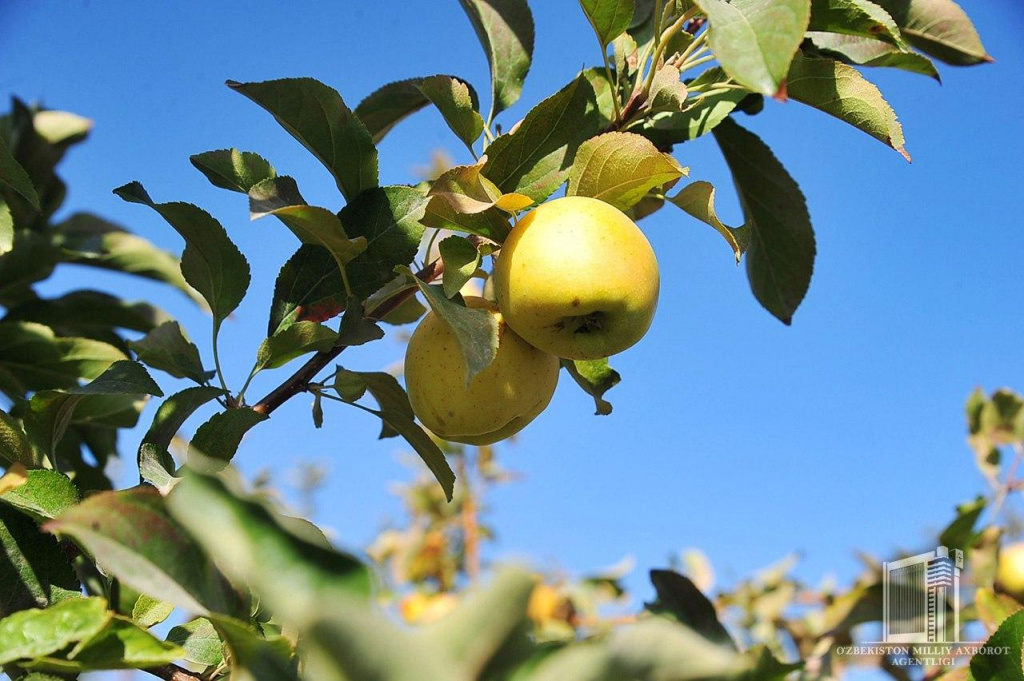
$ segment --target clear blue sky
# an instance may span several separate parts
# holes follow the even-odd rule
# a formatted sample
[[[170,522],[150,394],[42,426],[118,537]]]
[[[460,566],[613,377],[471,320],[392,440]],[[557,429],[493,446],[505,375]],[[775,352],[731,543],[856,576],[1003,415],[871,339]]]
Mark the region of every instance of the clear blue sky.
[[[880,555],[918,546],[951,517],[952,507],[983,489],[965,442],[962,402],[974,387],[1024,386],[1020,169],[1024,11],[1014,1],[964,1],[997,63],[969,69],[943,68],[944,85],[899,72],[869,72],[902,118],[913,165],[870,138],[800,104],[769,102],[763,115],[740,119],[764,138],[803,187],[817,232],[819,253],[810,293],[788,329],[759,308],[720,236],[670,207],[642,223],[660,257],[663,276],[661,304],[653,328],[644,341],[615,360],[624,382],[610,393],[615,415],[595,418],[590,400],[565,378],[548,410],[503,454],[506,464],[527,476],[493,497],[498,553],[529,556],[540,564],[581,572],[635,556],[637,600],[650,596],[643,573],[685,547],[702,547],[726,582],[796,550],[805,556],[798,573],[811,583],[832,572],[845,579],[857,570],[855,548]],[[191,153],[232,146],[258,152],[299,182],[309,202],[340,208],[340,199],[328,174],[266,114],[222,83],[310,75],[336,87],[351,106],[386,81],[436,73],[458,74],[488,92],[486,61],[456,0],[386,4],[354,2],[285,3],[262,1],[172,4],[9,0],[0,5],[0,96],[12,94],[92,117],[96,123],[92,139],[72,153],[62,169],[71,189],[65,211],[89,210],[119,221],[167,248],[181,250],[180,239],[151,212],[113,197],[110,189],[138,178],[157,201],[195,201],[220,219],[250,260],[254,275],[248,298],[223,331],[227,371],[236,383],[243,379],[264,331],[274,276],[297,242],[274,221],[249,223],[244,197],[214,188],[187,163]],[[331,478],[320,496],[316,521],[334,530],[342,545],[361,546],[399,509],[388,482],[407,479],[400,440],[375,441],[379,425],[367,415],[331,403],[324,430],[313,430],[306,399],[295,399],[249,436],[236,460],[249,474],[267,465],[282,475],[301,460],[326,463]],[[520,103],[502,117],[505,128],[599,56],[589,27],[573,1],[533,2],[537,23],[536,57]],[[399,126],[380,146],[382,182],[405,183],[436,147],[465,156],[437,114],[426,110]],[[88,285],[160,302],[207,348],[208,321],[182,298],[142,282],[70,269],[49,290]],[[739,221],[726,170],[712,143],[702,140],[676,149],[693,177],[717,184],[726,217]],[[390,340],[342,356],[352,369],[379,370],[401,358],[402,345]],[[257,394],[286,373],[267,372]]]

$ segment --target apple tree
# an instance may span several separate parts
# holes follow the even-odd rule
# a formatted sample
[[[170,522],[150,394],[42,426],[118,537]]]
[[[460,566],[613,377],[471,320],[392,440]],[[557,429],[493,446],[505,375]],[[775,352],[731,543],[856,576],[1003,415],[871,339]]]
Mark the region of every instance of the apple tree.
[[[659,291],[657,256],[636,223],[664,208],[717,230],[767,312],[789,325],[811,282],[816,242],[799,184],[741,119],[773,110],[775,100],[795,100],[855,127],[909,159],[897,115],[865,74],[872,68],[894,68],[938,78],[934,59],[956,67],[991,61],[966,13],[949,0],[580,0],[581,19],[593,26],[600,58],[516,121],[499,121],[519,96],[531,62],[535,26],[526,0],[460,0],[491,66],[485,97],[459,76],[423,74],[382,87],[352,108],[335,88],[307,77],[226,85],[268,113],[322,164],[338,185],[339,206],[307,204],[296,182],[252,150],[220,149],[190,157],[211,184],[244,197],[251,218],[279,223],[296,237],[298,247],[277,272],[265,338],[253,340],[249,375],[229,377],[220,365],[219,330],[245,297],[253,272],[221,223],[203,209],[132,180],[113,192],[171,227],[185,243],[179,260],[95,214],[52,222],[66,190],[55,169],[67,149],[87,136],[89,122],[71,114],[15,104],[0,126],[0,371],[0,464],[0,666],[14,679],[74,678],[93,669],[141,669],[164,679],[732,679],[831,678],[830,645],[849,639],[878,580],[824,596],[824,616],[800,625],[773,610],[798,591],[784,570],[711,602],[693,569],[652,571],[658,598],[640,614],[610,622],[524,570],[499,569],[486,587],[443,601],[444,616],[412,629],[401,627],[375,604],[388,590],[366,560],[334,548],[319,529],[246,486],[231,466],[245,435],[298,395],[311,397],[314,427],[324,427],[328,408],[349,406],[381,421],[381,438],[403,437],[431,480],[416,487],[415,513],[430,529],[418,545],[429,559],[401,582],[429,581],[435,591],[418,608],[460,591],[479,574],[477,494],[496,478],[492,445],[525,427],[548,403],[562,370],[594,398],[597,415],[612,413],[605,395],[620,379],[607,358],[639,342],[654,315]],[[103,268],[174,285],[210,312],[212,342],[200,348],[178,323],[153,306],[86,289],[45,298],[36,287],[65,262]],[[424,107],[434,107],[475,162],[448,168],[418,184],[380,186],[377,144],[395,125]],[[731,171],[745,222],[729,226],[716,215],[716,189],[685,166],[687,141],[711,134]],[[379,341],[390,327],[415,323],[402,383],[388,372],[343,363],[345,349]],[[118,452],[118,432],[136,425],[154,397],[136,454],[140,485],[115,492],[105,466]],[[1021,440],[1019,397],[980,399],[978,433],[1002,432],[989,449]],[[965,546],[993,538],[967,507],[948,530]],[[151,371],[190,381],[191,386],[166,397]],[[970,665],[977,680],[1002,678],[998,660]],[[590,594],[617,589],[615,574],[584,580]],[[175,443],[181,428],[213,407],[180,452]],[[1010,612],[1012,602],[993,595],[983,619]],[[184,621],[160,638],[151,630],[176,612]],[[737,630],[719,619],[728,609],[747,611]],[[374,552],[383,563],[395,560],[399,544]],[[460,549],[449,552],[454,521]]]

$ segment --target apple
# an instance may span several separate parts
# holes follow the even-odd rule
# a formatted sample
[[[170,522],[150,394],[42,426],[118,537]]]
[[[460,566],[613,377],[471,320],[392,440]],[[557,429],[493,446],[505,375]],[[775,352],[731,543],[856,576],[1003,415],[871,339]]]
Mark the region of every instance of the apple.
[[[1000,551],[996,576],[996,583],[999,589],[1019,601],[1024,602],[1024,542],[1019,542],[1002,547]]]
[[[659,270],[654,251],[643,233],[629,217],[609,204],[594,198],[571,196],[544,203],[522,218],[509,234],[497,256],[493,274],[497,302],[503,316],[514,331],[533,346],[556,356],[577,360],[599,359],[621,352],[638,342],[651,326],[659,295]]]
[[[480,297],[466,297],[467,307],[486,309],[498,322],[499,344],[496,356],[490,365],[466,384],[463,357],[455,335],[447,324],[431,312],[422,319],[409,341],[405,359],[405,379],[411,407],[424,426],[443,439],[474,445],[491,444],[517,433],[545,409],[552,397],[558,380],[559,362],[557,358],[537,349],[518,336],[504,321],[495,304]]]

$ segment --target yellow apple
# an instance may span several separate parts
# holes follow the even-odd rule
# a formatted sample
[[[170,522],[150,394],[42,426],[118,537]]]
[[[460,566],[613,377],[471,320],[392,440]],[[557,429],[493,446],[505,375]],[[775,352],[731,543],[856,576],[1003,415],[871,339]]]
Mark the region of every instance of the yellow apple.
[[[1001,548],[999,556],[996,578],[996,583],[999,589],[1018,600],[1024,602],[1024,542],[1007,545]]]
[[[463,357],[455,335],[446,323],[431,312],[423,318],[409,341],[405,361],[405,379],[412,409],[425,427],[440,437],[452,441],[475,445],[491,444],[517,433],[545,409],[552,397],[558,380],[559,362],[556,357],[540,351],[523,340],[506,324],[496,306],[483,298],[470,297],[465,300],[469,307],[487,309],[498,321],[499,345],[493,362],[466,385]]]
[[[500,250],[494,270],[494,286],[498,305],[508,324],[525,340],[545,352],[569,359],[583,360],[604,358],[627,349],[643,337],[651,325],[659,296],[659,269],[653,249],[637,225],[618,209],[598,199],[572,196],[546,202],[522,218],[508,236]]]

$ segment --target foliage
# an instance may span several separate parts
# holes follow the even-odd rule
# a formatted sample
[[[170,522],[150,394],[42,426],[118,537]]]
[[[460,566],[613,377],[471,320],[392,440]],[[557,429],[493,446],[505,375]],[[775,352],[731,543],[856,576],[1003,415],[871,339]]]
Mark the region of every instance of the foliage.
[[[76,115],[14,103],[0,125],[0,439],[0,664],[13,679],[67,678],[94,669],[142,668],[162,678],[317,679],[728,679],[831,678],[849,663],[833,650],[857,638],[856,626],[878,617],[879,575],[872,569],[850,588],[809,589],[789,576],[789,562],[709,599],[705,560],[651,573],[658,598],[640,613],[607,618],[601,604],[622,597],[621,570],[575,580],[538,577],[520,568],[502,568],[482,587],[480,503],[488,487],[504,479],[492,448],[456,449],[420,428],[401,384],[390,374],[334,364],[345,348],[380,340],[387,325],[412,323],[425,312],[417,295],[456,333],[470,379],[494,360],[498,330],[493,318],[467,309],[459,291],[485,269],[520,214],[565,188],[568,194],[600,198],[640,221],[669,202],[723,234],[738,263],[744,256],[752,293],[769,312],[788,325],[809,288],[817,246],[803,194],[767,145],[735,120],[764,110],[765,98],[794,99],[852,125],[910,159],[895,112],[858,67],[890,67],[938,77],[929,56],[959,67],[990,60],[969,18],[951,0],[580,0],[602,53],[601,65],[565,75],[565,85],[503,131],[495,118],[518,100],[532,59],[535,25],[526,0],[461,0],[490,64],[490,108],[484,116],[476,88],[457,75],[428,75],[386,85],[352,109],[335,89],[308,77],[227,85],[271,114],[335,178],[343,207],[308,206],[296,183],[254,152],[224,149],[193,155],[191,162],[214,186],[245,195],[252,219],[273,215],[300,241],[278,274],[265,338],[254,341],[252,371],[239,387],[226,376],[219,361],[218,330],[248,294],[251,267],[218,219],[189,202],[154,200],[138,180],[113,190],[123,200],[148,207],[184,239],[180,260],[107,220],[85,212],[54,221],[67,190],[55,169],[69,148],[85,139],[92,123]],[[318,528],[286,513],[266,494],[248,491],[229,466],[245,434],[300,392],[314,396],[313,424],[323,426],[325,401],[347,404],[381,419],[381,438],[402,436],[433,476],[406,489],[411,523],[382,536],[370,553],[390,568],[391,583],[380,584],[366,560],[334,548]],[[1024,408],[1018,395],[1004,390],[969,402],[970,440],[993,494],[961,508],[941,540],[966,550],[976,575],[972,615],[1000,640],[1014,643],[1014,660],[976,658],[969,667],[975,679],[1003,678],[1006,663],[1019,669],[1019,617],[993,580],[1003,504],[1020,483],[1000,464],[1007,446],[1020,458]],[[476,163],[450,168],[420,185],[380,185],[377,144],[402,118],[433,105]],[[38,285],[67,264],[107,269],[176,287],[212,314],[212,345],[200,348],[177,322],[147,303],[85,289],[45,298]],[[672,155],[677,146],[711,132],[732,172],[745,224],[729,228],[715,214],[715,188],[699,179],[668,196],[689,170]],[[118,453],[118,431],[135,426],[149,398],[164,396],[149,369],[195,383],[161,402],[137,452],[140,486],[114,492],[105,466]],[[605,395],[621,378],[604,360],[562,363],[604,416],[612,411]],[[182,463],[175,459],[171,441],[196,411],[215,401],[222,409],[196,428]],[[400,627],[373,602],[391,594],[414,627]],[[162,640],[151,629],[177,611],[185,619]],[[306,362],[276,383],[273,372],[301,358]],[[269,381],[266,395],[251,400],[253,386]],[[898,666],[889,658],[878,662],[900,679]]]

